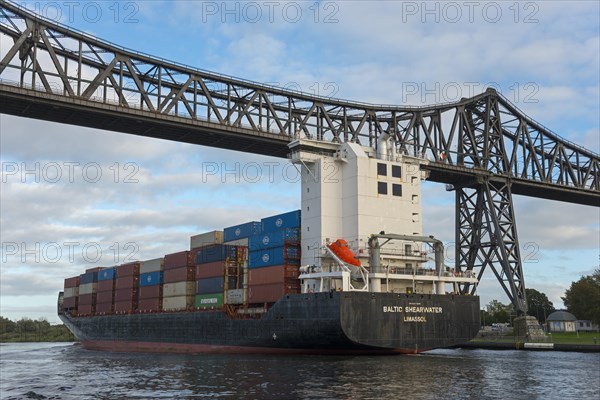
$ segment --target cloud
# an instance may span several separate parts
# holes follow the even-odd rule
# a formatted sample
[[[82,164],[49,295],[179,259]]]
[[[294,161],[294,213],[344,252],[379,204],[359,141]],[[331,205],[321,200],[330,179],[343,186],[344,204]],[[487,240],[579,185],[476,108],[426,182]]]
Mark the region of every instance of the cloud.
[[[597,2],[570,2],[568,7],[559,2],[520,3],[518,16],[510,3],[499,3],[503,16],[496,22],[487,21],[480,4],[470,22],[467,8],[460,2],[462,15],[458,22],[450,22],[448,3],[436,2],[434,14],[423,14],[423,2],[352,2],[301,3],[303,16],[295,22],[281,12],[285,4],[281,3],[272,21],[264,18],[257,22],[224,20],[221,11],[210,15],[196,2],[142,2],[134,17],[140,22],[92,23],[77,17],[71,25],[115,43],[203,69],[295,88],[307,92],[381,104],[431,104],[476,94],[491,83],[528,115],[569,140],[599,152],[600,146],[598,125],[600,61]],[[79,242],[74,261],[64,257],[56,262],[22,260],[20,252],[1,264],[2,312],[54,312],[55,295],[64,277],[77,274],[89,266],[118,264],[128,253],[125,244],[136,243],[136,258],[147,259],[188,248],[190,235],[299,208],[299,185],[283,178],[285,160],[141,137],[0,115],[0,139],[3,179],[0,197],[2,242],[30,246],[58,243],[66,252],[64,242]],[[515,196],[515,210],[523,256],[536,256],[539,262],[524,263],[526,284],[547,292],[555,304],[569,283],[598,263],[598,209]],[[424,231],[451,245],[454,240],[454,193],[446,192],[443,185],[428,184],[423,188]],[[45,175],[37,184],[30,173],[23,180],[22,167],[35,169],[38,162],[42,176],[58,163],[64,178],[69,170],[63,163],[76,163],[73,181],[50,182]],[[495,298],[508,302],[499,284],[489,270],[480,286],[482,305]],[[100,244],[104,257],[96,263],[86,260],[82,247]],[[257,182],[242,171],[255,162],[263,169]],[[450,99],[444,90],[455,84],[462,92]],[[90,177],[97,163],[103,176],[97,183]],[[277,162],[274,179],[269,179],[267,163]],[[407,98],[407,85],[415,85],[419,92]],[[13,42],[2,36],[0,48],[9,48]],[[21,169],[14,175],[6,175],[8,166]],[[109,248],[117,242],[119,257]],[[416,14],[405,7],[416,4]],[[36,291],[47,295],[29,298]],[[538,22],[525,23],[527,16]]]

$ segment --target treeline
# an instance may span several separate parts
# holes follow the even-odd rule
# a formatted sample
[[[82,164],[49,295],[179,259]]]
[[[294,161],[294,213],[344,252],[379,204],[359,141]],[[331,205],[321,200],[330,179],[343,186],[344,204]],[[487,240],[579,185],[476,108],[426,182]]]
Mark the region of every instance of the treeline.
[[[600,325],[600,269],[596,269],[592,275],[582,276],[578,281],[572,282],[570,288],[566,290],[564,297],[561,297],[568,311],[574,315],[578,320],[591,320],[595,325]],[[528,310],[527,314],[536,317],[540,323],[545,323],[547,318],[555,309],[552,302],[548,299],[547,295],[534,289],[525,289],[528,303]],[[482,325],[490,325],[494,323],[511,323],[511,317],[515,316],[512,304],[504,304],[497,300],[492,300],[481,312]]]
[[[22,318],[16,322],[4,317],[0,317],[0,342],[60,342],[77,341],[72,333],[63,325],[52,325],[44,318],[33,320],[29,318]]]

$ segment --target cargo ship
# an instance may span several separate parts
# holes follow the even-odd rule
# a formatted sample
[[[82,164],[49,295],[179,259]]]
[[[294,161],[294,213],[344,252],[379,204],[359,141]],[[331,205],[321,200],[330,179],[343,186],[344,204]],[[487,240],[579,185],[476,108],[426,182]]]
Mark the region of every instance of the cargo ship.
[[[95,350],[199,353],[212,352],[241,353],[370,354],[418,353],[441,347],[455,346],[475,338],[480,326],[479,296],[460,294],[459,285],[477,285],[477,279],[467,267],[452,268],[444,264],[444,249],[441,241],[422,234],[421,209],[421,182],[428,177],[421,167],[426,160],[395,153],[390,138],[382,137],[375,148],[363,147],[356,143],[322,143],[302,138],[290,143],[290,162],[300,171],[302,191],[301,209],[190,237],[190,248],[158,258],[121,265],[87,269],[83,274],[65,279],[64,291],[58,295],[58,315],[86,348]]]

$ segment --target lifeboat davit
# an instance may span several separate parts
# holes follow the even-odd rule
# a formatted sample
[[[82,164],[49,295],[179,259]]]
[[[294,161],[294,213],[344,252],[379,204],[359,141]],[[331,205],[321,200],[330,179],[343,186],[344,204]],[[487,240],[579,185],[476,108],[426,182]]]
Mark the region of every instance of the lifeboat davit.
[[[334,254],[346,263],[356,266],[361,266],[361,262],[356,257],[354,253],[350,250],[346,241],[342,239],[339,239],[334,242],[326,246],[332,250]]]

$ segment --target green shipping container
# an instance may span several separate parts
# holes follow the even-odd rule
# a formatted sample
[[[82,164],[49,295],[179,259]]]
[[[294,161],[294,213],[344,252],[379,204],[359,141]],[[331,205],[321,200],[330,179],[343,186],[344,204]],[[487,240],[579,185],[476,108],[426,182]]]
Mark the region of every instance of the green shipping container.
[[[195,296],[195,307],[203,309],[214,308],[219,308],[223,307],[223,293],[217,293],[215,294],[204,294]]]

